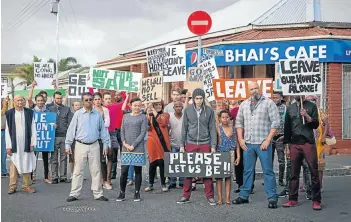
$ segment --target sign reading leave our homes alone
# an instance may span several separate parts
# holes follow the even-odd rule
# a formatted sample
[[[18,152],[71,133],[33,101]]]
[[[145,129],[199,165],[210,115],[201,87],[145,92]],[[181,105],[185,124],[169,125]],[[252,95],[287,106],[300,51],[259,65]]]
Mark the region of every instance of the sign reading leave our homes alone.
[[[54,149],[55,133],[55,129],[54,125],[56,122],[56,113],[52,112],[34,112],[34,119],[36,127],[37,135],[37,144],[34,150],[34,151],[43,152],[52,152]]]
[[[162,76],[153,76],[155,77],[151,77],[143,78],[141,81],[141,97],[142,103],[146,104],[147,103],[157,102],[161,101],[162,97],[162,91],[163,81]]]
[[[35,62],[34,65],[34,80],[35,80],[37,84],[36,88],[39,89],[48,89],[52,88],[52,83],[54,75],[54,63],[49,63]]]
[[[282,90],[284,95],[311,95],[322,94],[322,78],[320,70],[320,64],[318,59],[289,59],[287,60],[281,60],[279,61],[281,72],[281,76]]]
[[[231,176],[231,157],[229,152],[219,153],[172,153],[166,152],[164,157],[165,165],[165,176],[176,177],[191,177],[214,178],[223,178]]]
[[[77,74],[71,73],[70,75],[69,73],[68,90],[68,98],[81,98],[81,95],[85,92],[89,91],[86,85],[87,83],[87,74]]]
[[[214,100],[215,100],[213,86],[212,80],[214,79],[218,79],[219,77],[219,76],[216,64],[214,58],[211,58],[211,59],[204,61],[199,65],[202,69],[203,67],[203,75],[204,89],[206,96],[207,100],[210,102]]]
[[[99,89],[103,89],[119,91],[134,92],[138,92],[140,85],[140,81],[142,77],[142,73],[139,73],[124,71],[109,70],[96,68],[91,68],[90,71],[89,76],[87,80],[87,87],[91,87]]]
[[[214,93],[215,98],[219,100],[221,99],[236,100],[245,100],[249,98],[250,96],[249,88],[249,84],[252,82],[257,82],[260,87],[261,94],[271,98],[273,91],[273,79],[269,78],[248,78],[246,79],[213,79],[213,83]]]

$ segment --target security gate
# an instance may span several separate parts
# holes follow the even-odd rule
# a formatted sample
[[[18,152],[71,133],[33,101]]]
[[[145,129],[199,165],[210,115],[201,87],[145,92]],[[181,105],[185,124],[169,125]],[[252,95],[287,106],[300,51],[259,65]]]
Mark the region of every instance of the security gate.
[[[351,64],[343,64],[342,69],[342,138],[345,139],[351,139]]]

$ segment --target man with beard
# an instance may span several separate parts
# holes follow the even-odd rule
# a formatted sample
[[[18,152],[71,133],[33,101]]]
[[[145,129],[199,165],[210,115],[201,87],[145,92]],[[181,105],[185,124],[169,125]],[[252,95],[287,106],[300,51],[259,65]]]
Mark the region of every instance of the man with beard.
[[[291,178],[289,186],[289,201],[282,206],[285,207],[293,207],[297,206],[300,172],[303,159],[305,159],[309,168],[311,176],[312,199],[313,203],[312,206],[313,210],[321,210],[321,197],[320,184],[318,172],[318,164],[316,144],[313,130],[317,129],[319,125],[318,111],[317,107],[314,103],[307,101],[301,101],[300,95],[295,97],[296,102],[288,107],[287,109],[284,128],[284,143],[290,151],[291,169]],[[304,118],[305,123],[302,122]]]
[[[236,204],[240,204],[249,203],[249,196],[254,179],[254,171],[258,155],[263,170],[265,191],[267,194],[269,203],[267,208],[277,208],[277,199],[275,175],[272,162],[272,147],[271,142],[279,127],[279,112],[277,107],[273,101],[261,95],[259,86],[257,82],[253,82],[249,84],[249,89],[251,97],[240,104],[239,111],[236,120],[236,125],[238,140],[240,147],[244,150],[243,154],[244,162],[244,183],[240,191],[240,196],[231,203]]]

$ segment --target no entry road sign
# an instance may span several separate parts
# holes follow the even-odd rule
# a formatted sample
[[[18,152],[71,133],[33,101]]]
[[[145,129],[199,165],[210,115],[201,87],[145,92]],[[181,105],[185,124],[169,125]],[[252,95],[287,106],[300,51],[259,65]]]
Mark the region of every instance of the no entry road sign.
[[[203,35],[207,33],[211,28],[212,24],[212,20],[210,15],[204,11],[195,11],[189,16],[187,24],[190,31],[196,35]]]

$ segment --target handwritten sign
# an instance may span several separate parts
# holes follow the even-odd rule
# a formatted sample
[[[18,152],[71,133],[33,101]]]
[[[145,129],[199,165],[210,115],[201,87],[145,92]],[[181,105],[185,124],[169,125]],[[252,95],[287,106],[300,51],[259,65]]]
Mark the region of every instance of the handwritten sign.
[[[149,74],[156,73],[160,72],[167,69],[166,59],[168,55],[166,48],[167,47],[161,47],[159,48],[151,49],[146,51],[147,58],[148,72]]]
[[[249,78],[245,79],[213,79],[214,95],[214,97],[218,100],[224,99],[233,100],[245,100],[249,98],[250,96],[249,88],[248,87],[251,82],[256,82],[259,84],[261,93],[266,96],[270,98],[271,98],[273,91],[273,79],[267,78]]]
[[[231,176],[231,158],[229,152],[221,153],[172,153],[166,152],[164,157],[165,165],[165,176],[176,177],[190,177],[213,178],[223,178]]]
[[[215,100],[213,89],[213,85],[212,80],[214,79],[218,79],[219,77],[219,76],[216,64],[214,58],[211,58],[211,59],[204,61],[201,63],[200,63],[199,67],[202,67],[204,70],[203,76],[204,86],[204,90],[207,98],[209,102]]]
[[[8,90],[7,83],[1,83],[1,98],[6,98],[8,95]]]
[[[162,89],[163,81],[162,76],[153,76],[155,77],[151,77],[143,78],[141,82],[141,92],[142,98],[141,96],[142,103],[148,103],[157,102],[161,101],[162,97]]]
[[[281,76],[282,90],[284,95],[311,95],[322,94],[322,77],[320,71],[320,64],[318,59],[289,59],[287,60],[280,60],[279,62],[281,69]]]
[[[189,79],[187,80],[194,82],[198,82],[203,81],[203,68],[199,67],[190,67],[189,70]]]
[[[84,92],[88,92],[89,91],[86,85],[87,78],[87,74],[75,74],[71,73],[69,74],[68,89],[68,98],[81,98],[81,96]]]
[[[36,125],[37,137],[37,144],[34,150],[34,151],[43,152],[50,152],[54,151],[55,132],[55,128],[54,125],[56,122],[56,113],[52,112],[34,112],[34,120]]]
[[[186,55],[186,51],[185,44],[181,45],[177,45],[171,46],[166,47],[167,52],[167,56],[165,60],[165,62],[167,67],[168,68],[163,71],[163,82],[173,82],[186,81],[186,61],[185,57]]]
[[[49,63],[35,62],[34,65],[34,78],[37,84],[36,88],[39,89],[48,89],[53,88],[52,84],[54,73],[54,63]]]
[[[87,87],[119,91],[134,92],[138,92],[140,87],[140,81],[142,77],[142,73],[139,73],[123,71],[110,70],[95,68],[91,68],[90,71],[89,76],[87,80]]]

